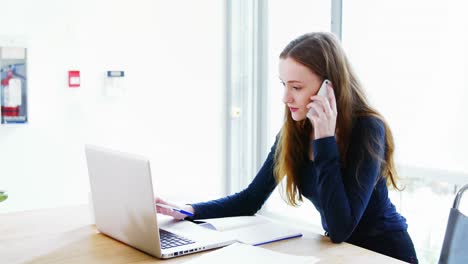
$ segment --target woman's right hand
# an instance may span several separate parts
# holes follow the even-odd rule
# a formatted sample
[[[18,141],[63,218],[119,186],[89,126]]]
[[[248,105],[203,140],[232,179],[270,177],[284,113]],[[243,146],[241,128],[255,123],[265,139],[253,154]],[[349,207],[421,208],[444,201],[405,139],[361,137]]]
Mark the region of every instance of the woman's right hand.
[[[178,212],[176,212],[170,209],[161,207],[156,205],[157,213],[163,214],[166,215],[171,216],[176,219],[181,220],[183,219],[188,216]],[[189,212],[194,213],[194,209],[192,206],[188,205],[182,207],[173,203],[168,202],[158,197],[155,198],[155,203],[164,204],[173,207],[177,208],[182,209]]]
[[[335,96],[332,84],[328,83],[326,87],[328,92],[324,96],[320,95],[315,95],[310,98],[313,101],[307,105],[308,109],[314,108],[315,112],[308,117],[314,129],[314,139],[318,139],[326,137],[335,136],[336,131],[336,127],[337,117],[338,114]]]

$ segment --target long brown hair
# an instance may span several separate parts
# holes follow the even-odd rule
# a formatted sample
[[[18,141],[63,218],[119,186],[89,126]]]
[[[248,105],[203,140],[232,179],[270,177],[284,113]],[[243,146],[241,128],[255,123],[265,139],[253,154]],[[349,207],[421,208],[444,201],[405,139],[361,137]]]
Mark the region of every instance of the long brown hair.
[[[380,176],[386,178],[387,185],[391,185],[398,190],[397,175],[393,158],[394,148],[394,140],[389,127],[382,115],[369,105],[362,87],[347,58],[337,38],[332,33],[318,32],[303,35],[290,42],[280,54],[281,59],[291,58],[307,67],[320,77],[331,81],[333,86],[336,99],[338,113],[336,127],[336,133],[342,168],[347,168],[346,159],[354,120],[359,117],[375,117],[383,122],[385,129],[385,153],[383,158],[373,151],[372,144],[378,143],[378,139],[370,138],[364,145],[365,150],[374,158],[381,161],[381,167]],[[297,121],[292,120],[290,109],[285,105],[285,120],[279,136],[275,156],[274,175],[278,183],[286,176],[286,201],[296,207],[302,199],[302,194],[299,187],[299,170],[304,163],[308,159],[310,135],[313,129],[308,119]]]

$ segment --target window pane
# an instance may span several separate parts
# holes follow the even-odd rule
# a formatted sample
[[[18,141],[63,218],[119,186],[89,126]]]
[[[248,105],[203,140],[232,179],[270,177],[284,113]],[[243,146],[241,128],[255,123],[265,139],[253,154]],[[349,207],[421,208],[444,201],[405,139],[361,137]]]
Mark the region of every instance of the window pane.
[[[468,123],[463,121],[468,113],[468,108],[463,104],[468,98],[467,52],[468,36],[466,32],[467,21],[461,11],[467,9],[468,5],[465,1],[432,1],[422,0],[406,1],[402,0],[384,1],[360,0],[343,6],[343,43],[348,54],[366,88],[372,102],[387,119],[392,127],[396,142],[396,158],[399,163],[417,166],[468,172],[468,165],[465,152],[468,146]]]
[[[409,228],[419,259],[421,263],[436,263],[439,256],[450,208],[453,202],[456,187],[453,182],[468,182],[468,165],[465,152],[468,146],[468,124],[465,120],[468,113],[468,108],[464,103],[468,98],[467,52],[468,36],[465,32],[468,25],[465,13],[468,6],[467,1],[404,0],[384,1],[361,0],[359,1],[345,1],[343,7],[343,45],[366,89],[372,104],[382,113],[389,123],[394,134],[396,146],[396,159],[401,177],[407,178],[404,183],[406,188],[402,193],[391,192],[392,200],[408,222]]]

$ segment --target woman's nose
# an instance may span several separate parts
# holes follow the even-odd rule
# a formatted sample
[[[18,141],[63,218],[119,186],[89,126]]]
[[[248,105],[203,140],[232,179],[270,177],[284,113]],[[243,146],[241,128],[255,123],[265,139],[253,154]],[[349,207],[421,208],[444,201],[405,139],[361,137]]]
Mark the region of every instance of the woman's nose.
[[[286,90],[283,95],[283,103],[291,103],[292,99],[292,97],[290,95],[287,90]]]

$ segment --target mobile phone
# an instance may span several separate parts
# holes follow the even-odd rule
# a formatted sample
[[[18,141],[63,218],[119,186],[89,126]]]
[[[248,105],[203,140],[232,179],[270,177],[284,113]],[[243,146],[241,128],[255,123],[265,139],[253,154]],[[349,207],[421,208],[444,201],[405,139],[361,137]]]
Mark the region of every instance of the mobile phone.
[[[331,82],[327,79],[325,79],[322,83],[317,94],[318,95],[322,96],[326,98],[328,97],[327,94],[327,85]],[[310,108],[306,116],[309,118],[311,118],[312,115],[316,113],[316,111],[312,108]]]

